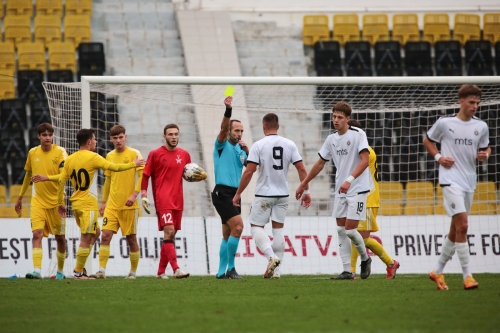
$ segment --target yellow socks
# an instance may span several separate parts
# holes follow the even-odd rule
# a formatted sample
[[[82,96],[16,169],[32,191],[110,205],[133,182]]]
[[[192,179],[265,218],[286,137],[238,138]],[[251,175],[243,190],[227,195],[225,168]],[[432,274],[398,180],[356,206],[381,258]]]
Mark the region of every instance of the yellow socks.
[[[91,249],[87,248],[78,247],[77,253],[76,256],[76,263],[75,272],[80,273],[82,272],[90,252],[90,250]]]
[[[352,246],[351,253],[351,272],[354,273],[356,272],[357,261],[359,254],[357,251],[356,247],[351,243],[351,248]]]
[[[138,265],[138,264],[140,257],[140,251],[136,251],[138,252],[130,252],[131,272],[136,272]]]
[[[389,255],[381,244],[374,239],[369,237],[364,239],[365,246],[371,250],[375,255],[377,255],[386,266],[393,264],[393,260],[390,255]]]
[[[108,245],[101,245],[99,249],[99,267],[105,269],[110,255],[110,246]]]
[[[58,270],[58,271],[63,272],[65,259],[66,253],[62,253],[58,251],[56,251],[57,260]]]
[[[33,265],[35,269],[40,269],[41,271],[42,263],[43,252],[42,248],[34,248],[32,249],[33,255]]]

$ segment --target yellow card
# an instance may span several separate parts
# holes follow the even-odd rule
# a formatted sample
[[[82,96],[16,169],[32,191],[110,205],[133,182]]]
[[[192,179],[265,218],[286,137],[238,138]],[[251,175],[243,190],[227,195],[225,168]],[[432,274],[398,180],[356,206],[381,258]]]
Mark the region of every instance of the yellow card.
[[[234,92],[235,89],[231,86],[228,86],[225,91],[224,94],[227,98],[227,96],[232,96]]]

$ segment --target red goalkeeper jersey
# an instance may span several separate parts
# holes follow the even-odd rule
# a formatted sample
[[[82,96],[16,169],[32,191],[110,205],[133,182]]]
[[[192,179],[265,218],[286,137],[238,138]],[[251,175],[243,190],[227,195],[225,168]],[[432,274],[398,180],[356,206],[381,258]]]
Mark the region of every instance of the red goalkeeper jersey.
[[[173,151],[168,151],[164,145],[150,152],[144,170],[143,175],[151,178],[152,189],[155,207],[156,211],[163,210],[183,210],[184,205],[183,194],[183,171],[186,164],[191,163],[191,159],[189,154],[185,149],[177,148]]]

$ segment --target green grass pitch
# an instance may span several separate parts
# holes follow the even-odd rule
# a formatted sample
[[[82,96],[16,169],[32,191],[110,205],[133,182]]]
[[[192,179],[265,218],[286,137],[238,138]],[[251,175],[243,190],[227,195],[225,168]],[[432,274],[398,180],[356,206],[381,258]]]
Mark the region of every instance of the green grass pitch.
[[[163,280],[147,277],[130,280],[115,278],[100,280],[77,281],[69,279],[61,281],[52,280],[0,279],[0,332],[120,332],[304,332],[500,332],[500,274],[474,274],[480,286],[477,290],[463,291],[461,275],[445,275],[450,291],[437,291],[434,283],[425,275],[398,275],[395,280],[387,280],[381,275],[374,275],[366,280],[346,281],[331,281],[328,276],[284,276],[279,280],[265,280],[259,276],[245,276],[243,280],[216,280],[213,276],[205,277],[194,276],[181,280],[170,279]]]

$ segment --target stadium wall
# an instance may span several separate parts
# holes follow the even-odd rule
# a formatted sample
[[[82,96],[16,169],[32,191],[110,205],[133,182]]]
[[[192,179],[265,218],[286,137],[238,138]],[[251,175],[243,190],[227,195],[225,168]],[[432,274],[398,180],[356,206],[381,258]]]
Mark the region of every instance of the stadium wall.
[[[434,266],[440,253],[449,225],[449,217],[438,215],[423,216],[380,216],[379,220],[382,230],[373,234],[384,246],[392,257],[401,263],[400,273],[428,273]],[[336,274],[342,271],[341,259],[337,252],[338,247],[336,225],[331,217],[288,217],[285,226],[286,248],[281,274]],[[220,218],[191,217],[183,219],[183,229],[177,233],[176,243],[179,266],[194,275],[214,275],[218,267],[220,236]],[[32,270],[31,231],[29,219],[2,219],[3,231],[0,237],[0,278],[15,275],[22,276]],[[469,229],[468,240],[471,257],[470,264],[472,272],[500,273],[500,237],[496,217],[476,215],[469,217]],[[141,257],[137,275],[150,276],[156,275],[161,245],[161,234],[157,229],[157,218],[140,218],[139,224],[138,239],[141,246]],[[261,275],[266,265],[266,261],[256,248],[250,234],[250,229],[247,222],[239,246],[236,263],[239,273],[243,275]],[[108,263],[107,276],[127,276],[129,269],[129,263],[126,239],[119,232],[113,239],[111,245],[111,256]],[[46,277],[55,273],[55,241],[52,237],[43,241],[43,273]],[[80,235],[73,219],[68,219],[67,223],[68,257],[67,266],[73,266]],[[446,268],[446,273],[458,273],[462,271],[456,258],[449,262]],[[385,265],[377,258],[373,258],[372,273],[385,273]],[[92,252],[92,267],[98,267],[98,244]],[[267,226],[266,230],[270,235],[271,229]],[[53,253],[49,253],[49,247]]]

